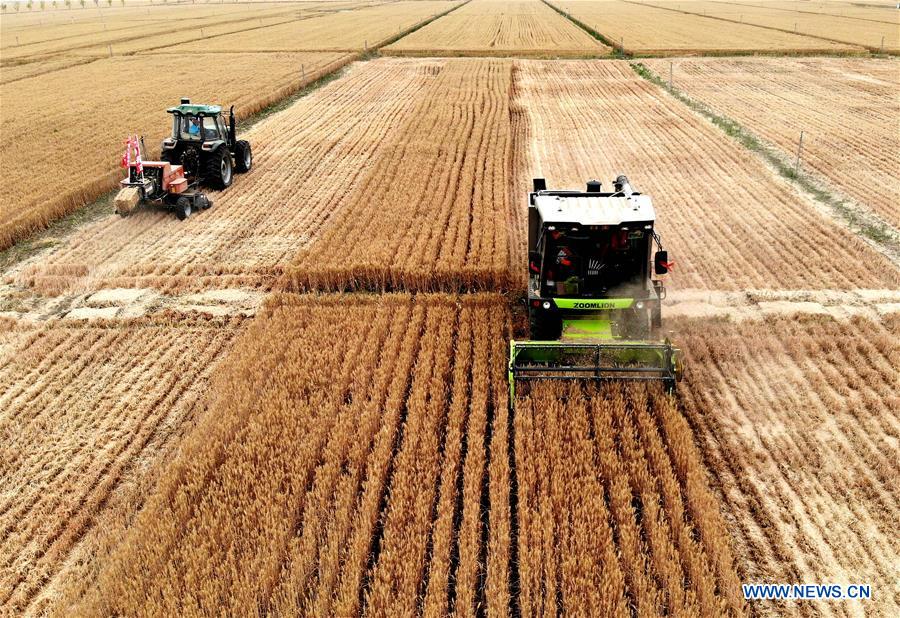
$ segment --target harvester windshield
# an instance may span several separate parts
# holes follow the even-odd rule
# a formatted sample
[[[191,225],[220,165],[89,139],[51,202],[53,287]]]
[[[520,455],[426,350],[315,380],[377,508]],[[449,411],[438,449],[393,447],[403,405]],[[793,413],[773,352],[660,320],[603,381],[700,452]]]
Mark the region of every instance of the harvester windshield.
[[[626,230],[617,228],[597,229],[576,229],[546,231],[544,235],[541,286],[544,297],[566,296],[591,297],[605,297],[614,292],[618,294],[643,287],[648,276],[650,233],[643,230]]]

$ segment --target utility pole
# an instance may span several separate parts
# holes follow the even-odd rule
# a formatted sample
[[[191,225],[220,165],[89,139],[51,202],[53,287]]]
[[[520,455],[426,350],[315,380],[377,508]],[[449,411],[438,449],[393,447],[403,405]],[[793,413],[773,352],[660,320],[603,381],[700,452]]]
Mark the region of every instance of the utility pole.
[[[795,166],[795,176],[799,174],[801,159],[803,143],[804,131],[801,130],[796,159]]]

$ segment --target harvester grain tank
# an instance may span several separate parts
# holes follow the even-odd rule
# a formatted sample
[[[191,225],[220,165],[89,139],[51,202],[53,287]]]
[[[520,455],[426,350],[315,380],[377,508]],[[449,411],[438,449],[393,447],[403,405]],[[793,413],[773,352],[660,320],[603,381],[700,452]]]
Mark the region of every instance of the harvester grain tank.
[[[585,191],[547,190],[544,178],[535,179],[528,206],[528,305],[530,341],[511,341],[509,365],[510,396],[514,402],[516,382],[529,380],[658,381],[671,391],[683,375],[681,353],[668,339],[660,340],[662,302],[666,295],[662,278],[672,266],[654,228],[656,216],[650,197],[634,190],[625,176],[617,177],[611,192],[604,192],[600,181],[588,181]]]

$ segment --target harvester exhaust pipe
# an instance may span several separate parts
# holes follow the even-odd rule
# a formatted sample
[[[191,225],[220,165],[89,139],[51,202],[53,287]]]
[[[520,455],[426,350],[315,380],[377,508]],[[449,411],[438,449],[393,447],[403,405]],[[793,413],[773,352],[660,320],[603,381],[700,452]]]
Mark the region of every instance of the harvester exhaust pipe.
[[[587,193],[601,193],[602,187],[602,183],[597,180],[593,179],[588,181],[587,182]]]
[[[533,178],[533,190],[535,193],[546,190],[546,182],[545,178]]]
[[[630,197],[634,192],[626,176],[624,175],[619,175],[614,182],[614,188],[616,193],[622,193],[626,197]]]
[[[190,103],[190,98],[183,97],[180,99],[180,103],[183,105],[189,105]]]

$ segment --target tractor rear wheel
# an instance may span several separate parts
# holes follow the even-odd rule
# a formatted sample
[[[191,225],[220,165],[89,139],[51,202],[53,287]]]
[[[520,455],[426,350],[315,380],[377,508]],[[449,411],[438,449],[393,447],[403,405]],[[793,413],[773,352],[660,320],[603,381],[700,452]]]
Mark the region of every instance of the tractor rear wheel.
[[[192,214],[192,200],[187,197],[181,197],[176,201],[175,212],[179,220],[185,220]]]
[[[205,165],[204,176],[205,183],[216,189],[224,189],[232,185],[233,173],[231,154],[225,146],[220,146],[220,148],[211,154]]]
[[[235,158],[235,170],[239,173],[245,173],[251,170],[252,164],[252,151],[250,143],[245,140],[238,140],[235,145],[235,150],[234,154]]]

